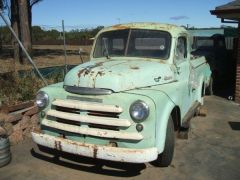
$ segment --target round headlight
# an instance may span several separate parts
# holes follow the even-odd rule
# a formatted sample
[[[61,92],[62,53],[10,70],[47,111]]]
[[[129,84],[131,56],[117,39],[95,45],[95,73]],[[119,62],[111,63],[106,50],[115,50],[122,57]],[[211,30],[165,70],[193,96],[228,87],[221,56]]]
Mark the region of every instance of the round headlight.
[[[149,113],[149,109],[148,105],[144,102],[140,100],[136,101],[130,106],[129,112],[132,119],[138,121],[142,121],[146,119],[148,117]]]
[[[36,99],[36,103],[39,108],[43,108],[47,106],[48,104],[49,99],[48,95],[44,92],[43,91],[39,91],[37,94]]]

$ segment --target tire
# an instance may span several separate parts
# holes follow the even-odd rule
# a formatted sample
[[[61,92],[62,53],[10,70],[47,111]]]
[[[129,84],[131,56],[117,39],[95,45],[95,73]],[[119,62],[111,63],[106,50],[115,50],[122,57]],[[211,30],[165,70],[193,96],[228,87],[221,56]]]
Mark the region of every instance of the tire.
[[[206,95],[210,95],[209,96],[213,95],[213,79],[211,76],[210,80],[209,85],[206,89],[205,91]]]
[[[152,164],[158,167],[167,167],[171,164],[173,157],[174,153],[175,139],[175,134],[173,121],[171,116],[170,115],[168,122],[166,135],[165,146],[164,151],[160,154],[159,154],[157,159],[156,160],[152,162]]]

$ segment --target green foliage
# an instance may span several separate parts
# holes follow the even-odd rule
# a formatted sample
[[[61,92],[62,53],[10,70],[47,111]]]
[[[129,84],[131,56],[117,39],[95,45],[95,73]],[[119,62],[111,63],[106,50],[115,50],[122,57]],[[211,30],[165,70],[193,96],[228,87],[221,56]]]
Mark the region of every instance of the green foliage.
[[[50,30],[45,30],[39,26],[32,26],[32,41],[35,42],[42,41],[46,41],[57,40],[62,38],[62,32],[59,31],[54,29]],[[65,32],[67,41],[68,40],[83,40],[91,38],[95,36],[103,27],[104,26],[98,26],[98,27],[90,29],[76,29],[66,32]],[[12,37],[10,31],[6,26],[2,26],[1,28],[0,26],[0,40],[2,43],[3,44],[11,44],[11,39]]]
[[[11,34],[9,29],[5,26],[1,26],[0,29],[0,38],[1,44],[5,45],[6,44],[10,44],[11,42],[12,35]]]
[[[88,39],[94,37],[100,30],[104,28],[103,26],[98,26],[98,27],[91,29],[80,29],[82,30],[76,29],[72,30],[68,32],[66,32],[66,39],[72,40],[73,39],[80,39],[78,40]]]
[[[43,39],[45,36],[45,31],[39,26],[32,26],[32,38],[34,41],[38,41]]]
[[[32,29],[32,37],[33,41],[46,40],[54,40],[61,39],[62,37],[62,32],[59,31],[54,29],[50,30],[45,30],[43,29],[39,26],[33,26]],[[66,32],[65,31],[66,39],[69,40],[77,39],[79,40],[88,39],[93,37],[104,27],[102,26],[98,26],[98,27],[91,29],[74,29],[70,31]]]

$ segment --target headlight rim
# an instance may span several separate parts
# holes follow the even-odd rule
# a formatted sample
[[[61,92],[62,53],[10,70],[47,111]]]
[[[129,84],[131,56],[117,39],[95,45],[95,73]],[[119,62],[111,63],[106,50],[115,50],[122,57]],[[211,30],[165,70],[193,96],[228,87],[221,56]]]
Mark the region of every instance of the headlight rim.
[[[150,112],[150,109],[147,103],[142,100],[137,100],[135,101],[131,104],[129,109],[129,113],[132,119],[133,120],[138,123],[145,121],[149,116]],[[134,104],[135,105],[140,103],[145,109],[146,111],[146,113],[144,117],[145,118],[139,119],[137,119],[137,118],[133,116],[132,112]]]
[[[49,95],[44,91],[39,91],[36,96],[36,100],[35,101],[38,108],[43,109],[48,106],[49,102]],[[40,104],[36,102],[39,100],[44,100],[45,102],[46,103],[42,106],[38,105]],[[39,94],[42,94],[42,96],[44,98],[40,99],[37,98]]]

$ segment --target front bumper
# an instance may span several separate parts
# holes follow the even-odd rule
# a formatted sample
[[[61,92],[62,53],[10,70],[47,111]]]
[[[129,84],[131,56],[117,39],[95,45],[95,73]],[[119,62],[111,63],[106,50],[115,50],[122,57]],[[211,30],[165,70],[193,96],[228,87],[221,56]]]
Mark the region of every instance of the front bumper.
[[[114,161],[125,162],[138,163],[142,163],[154,161],[157,157],[158,155],[157,148],[137,149],[131,149],[125,148],[113,147],[98,145],[82,143],[70,140],[44,134],[37,132],[32,132],[32,137],[34,142],[40,145],[59,150],[61,151],[83,156],[101,159]]]

